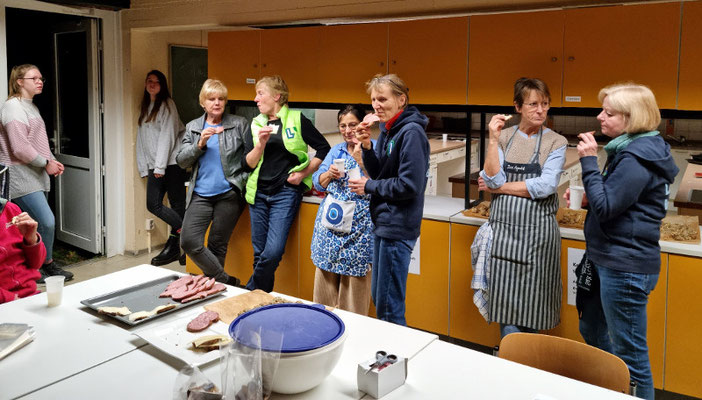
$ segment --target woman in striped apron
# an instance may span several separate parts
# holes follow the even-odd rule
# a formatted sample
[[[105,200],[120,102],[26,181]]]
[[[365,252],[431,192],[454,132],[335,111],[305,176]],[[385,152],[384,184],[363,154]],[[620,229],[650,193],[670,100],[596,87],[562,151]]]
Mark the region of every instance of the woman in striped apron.
[[[493,231],[489,268],[489,320],[500,323],[502,337],[513,332],[534,332],[553,328],[559,323],[561,298],[560,249],[560,233],[555,216],[558,208],[557,188],[565,160],[567,139],[544,126],[550,104],[550,93],[545,83],[537,79],[520,78],[514,85],[514,105],[521,118],[518,125],[504,129],[506,115],[494,115],[489,124],[490,135],[484,170],[480,172],[479,189],[493,193],[489,223]]]

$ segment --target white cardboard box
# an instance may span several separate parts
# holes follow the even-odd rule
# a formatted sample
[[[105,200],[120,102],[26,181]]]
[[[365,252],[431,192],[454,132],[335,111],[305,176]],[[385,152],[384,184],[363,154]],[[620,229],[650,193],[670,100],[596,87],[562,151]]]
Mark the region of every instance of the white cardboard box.
[[[357,385],[359,390],[368,394],[377,399],[382,397],[398,387],[404,384],[407,376],[408,358],[398,358],[397,362],[386,367],[379,371],[377,369],[369,370],[376,360],[372,359],[359,363],[357,371]]]

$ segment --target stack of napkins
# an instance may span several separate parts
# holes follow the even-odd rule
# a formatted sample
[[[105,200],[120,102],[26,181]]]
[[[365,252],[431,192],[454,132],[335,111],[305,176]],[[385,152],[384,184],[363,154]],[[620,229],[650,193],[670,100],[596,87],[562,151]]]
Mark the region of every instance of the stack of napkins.
[[[0,361],[2,359],[16,350],[33,341],[35,334],[34,327],[26,324],[4,323],[0,323]]]

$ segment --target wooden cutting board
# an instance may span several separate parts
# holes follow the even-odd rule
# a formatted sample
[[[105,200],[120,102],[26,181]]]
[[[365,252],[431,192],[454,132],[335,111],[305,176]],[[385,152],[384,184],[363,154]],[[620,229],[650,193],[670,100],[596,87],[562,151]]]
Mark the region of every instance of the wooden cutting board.
[[[246,293],[221,300],[217,302],[205,305],[204,308],[210,311],[214,311],[218,313],[221,321],[222,321],[229,325],[237,316],[244,312],[259,306],[270,304],[275,299],[272,295],[261,290],[256,289],[256,290]]]

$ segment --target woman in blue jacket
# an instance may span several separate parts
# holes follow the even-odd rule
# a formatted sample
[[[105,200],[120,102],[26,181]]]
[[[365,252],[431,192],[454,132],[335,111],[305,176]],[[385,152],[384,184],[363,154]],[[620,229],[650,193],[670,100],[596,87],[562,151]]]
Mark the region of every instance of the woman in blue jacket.
[[[578,147],[586,196],[583,202],[589,207],[584,228],[587,251],[587,262],[591,276],[578,282],[592,281],[592,285],[579,284],[578,299],[581,334],[587,343],[619,356],[629,367],[632,381],[637,384],[637,398],[654,399],[654,392],[646,338],[647,324],[646,308],[649,294],[657,284],[660,268],[660,250],[659,241],[661,220],[665,217],[670,186],[678,172],[670,152],[670,147],[656,130],[660,122],[660,114],[653,93],[646,86],[628,83],[610,86],[600,90],[599,97],[604,109],[598,116],[602,133],[612,139],[605,147],[608,159],[601,175],[597,163],[597,144],[592,133],[581,133]],[[565,196],[569,203],[569,190]]]
[[[419,234],[422,219],[430,149],[425,129],[429,120],[414,107],[408,105],[409,98],[407,85],[396,75],[390,74],[385,76],[377,75],[367,83],[367,90],[371,97],[372,106],[380,122],[380,136],[375,144],[371,142],[369,122],[362,122],[357,128],[357,139],[362,142],[363,161],[370,178],[363,176],[359,179],[348,181],[352,191],[360,195],[370,194],[370,210],[375,232],[371,286],[371,293],[379,319],[406,326],[405,313],[405,299],[408,270],[412,252]]]

